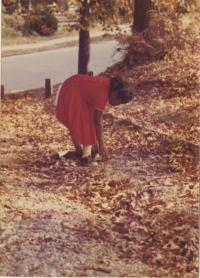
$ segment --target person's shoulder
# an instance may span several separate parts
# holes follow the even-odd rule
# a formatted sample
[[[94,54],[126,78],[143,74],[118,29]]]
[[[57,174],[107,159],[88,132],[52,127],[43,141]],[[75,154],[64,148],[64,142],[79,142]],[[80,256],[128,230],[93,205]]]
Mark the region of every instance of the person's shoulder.
[[[69,78],[74,79],[84,79],[89,76],[85,74],[75,74],[73,75]]]
[[[75,75],[71,75],[71,76],[67,78],[67,80],[71,80],[86,79],[90,77],[86,74],[73,74]]]
[[[106,87],[109,83],[110,82],[110,78],[106,76],[100,75],[98,76],[94,76],[93,79],[94,83],[99,84],[101,86],[102,84],[102,86],[106,85]]]
[[[107,76],[103,75],[97,75],[99,76],[94,76],[94,78],[96,78],[98,80],[107,80],[111,79]]]
[[[109,81],[111,79],[108,76],[102,75],[91,76],[87,74],[74,74],[76,75],[72,75],[72,76],[68,78],[70,79],[74,79],[93,81],[101,82],[105,81]]]

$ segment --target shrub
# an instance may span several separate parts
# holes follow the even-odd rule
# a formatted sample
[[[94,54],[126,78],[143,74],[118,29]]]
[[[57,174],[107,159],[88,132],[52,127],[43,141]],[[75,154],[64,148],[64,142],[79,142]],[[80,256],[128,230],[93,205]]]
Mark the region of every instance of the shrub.
[[[46,36],[51,35],[57,31],[58,23],[58,22],[55,16],[52,11],[48,8],[44,9],[40,8],[37,8],[36,10],[29,14],[27,16],[25,20],[24,29],[24,33],[27,35],[29,35],[33,33],[34,32],[36,32],[42,36]]]
[[[15,13],[11,15],[4,13],[2,13],[2,37],[6,37],[11,36],[13,37],[17,35],[15,34],[22,32],[24,23],[24,21],[23,17]]]
[[[17,0],[3,0],[2,2],[4,6],[5,7],[8,14],[13,14],[17,7]]]

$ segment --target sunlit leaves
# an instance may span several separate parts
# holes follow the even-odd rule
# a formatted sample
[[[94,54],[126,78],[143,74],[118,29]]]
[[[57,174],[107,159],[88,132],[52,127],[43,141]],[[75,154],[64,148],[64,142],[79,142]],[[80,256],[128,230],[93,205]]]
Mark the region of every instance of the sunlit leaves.
[[[78,274],[77,269],[86,274],[86,267],[106,273],[112,273],[111,263],[126,262],[126,266],[139,261],[145,265],[143,272],[147,276],[161,276],[165,275],[182,277],[191,271],[196,272],[197,259],[197,200],[198,188],[196,166],[193,155],[193,150],[181,140],[159,134],[156,125],[153,131],[148,130],[149,125],[142,125],[142,129],[127,120],[137,120],[133,105],[125,107],[121,110],[108,110],[113,113],[104,118],[106,141],[109,146],[111,159],[104,163],[100,161],[88,167],[80,167],[77,161],[65,160],[54,160],[50,158],[51,153],[72,148],[67,132],[56,121],[53,114],[52,99],[44,101],[42,97],[30,96],[25,98],[5,100],[2,106],[4,135],[0,150],[3,157],[3,162],[1,162],[3,203],[4,207],[3,221],[3,250],[5,255],[3,259],[4,265],[3,269],[16,274],[44,274],[49,275],[49,271],[56,274],[64,274],[65,254],[75,254],[82,258],[92,250],[95,258],[84,260],[78,266],[72,259],[71,266],[71,274]],[[99,251],[93,248],[92,242],[98,247],[99,242],[107,248],[102,251],[101,258],[103,262],[101,266],[94,260]],[[140,108],[136,111],[150,113],[147,103],[143,103],[144,99],[140,98],[135,101],[136,109],[140,100]],[[148,80],[148,76],[155,74],[155,68],[146,68],[143,78]],[[165,104],[162,99],[163,106],[158,108],[159,114],[165,110]],[[155,100],[157,95],[150,95],[149,100]],[[44,264],[48,265],[48,269],[44,269],[40,261]],[[14,270],[19,262],[22,268]],[[77,244],[77,235],[82,244]],[[33,264],[27,259],[31,256]],[[21,256],[15,260],[20,251]],[[168,135],[171,128],[171,124],[168,129]],[[117,271],[118,276],[123,272]]]
[[[117,1],[111,0],[106,0],[98,1],[90,0],[83,1],[78,0],[74,1],[68,1],[81,8],[82,5],[87,5],[88,7],[89,14],[87,15],[87,19],[90,23],[91,24],[94,22],[98,22],[101,24],[106,26],[107,27],[112,27],[110,26],[114,24],[114,25],[118,24],[123,17],[127,19],[130,18],[132,10],[132,1],[130,0]]]

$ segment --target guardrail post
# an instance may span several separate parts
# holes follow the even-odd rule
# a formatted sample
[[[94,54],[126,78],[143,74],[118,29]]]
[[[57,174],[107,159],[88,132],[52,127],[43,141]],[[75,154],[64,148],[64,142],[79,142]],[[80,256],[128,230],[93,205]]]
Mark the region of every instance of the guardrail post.
[[[1,96],[0,94],[2,100],[3,98],[4,100],[5,94],[5,89],[4,85],[1,85]]]
[[[90,76],[94,76],[94,75],[93,71],[89,71],[87,74]]]
[[[51,95],[52,90],[51,83],[51,79],[45,79],[45,98],[49,98]]]

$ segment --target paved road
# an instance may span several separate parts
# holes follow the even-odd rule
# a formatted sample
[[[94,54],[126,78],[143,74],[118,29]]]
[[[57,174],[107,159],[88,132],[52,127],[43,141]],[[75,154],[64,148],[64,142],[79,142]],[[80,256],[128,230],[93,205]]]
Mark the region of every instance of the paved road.
[[[43,87],[45,78],[52,78],[52,84],[60,83],[67,77],[77,72],[77,65],[78,47],[69,47],[67,48],[52,50],[30,54],[20,55],[2,58],[2,79],[1,83],[5,86],[6,93],[22,90],[35,89],[33,88]],[[98,43],[91,44],[91,57],[90,70],[93,70],[96,75],[120,59],[120,55],[121,54],[117,53],[113,56],[118,45],[116,41],[106,41]]]

